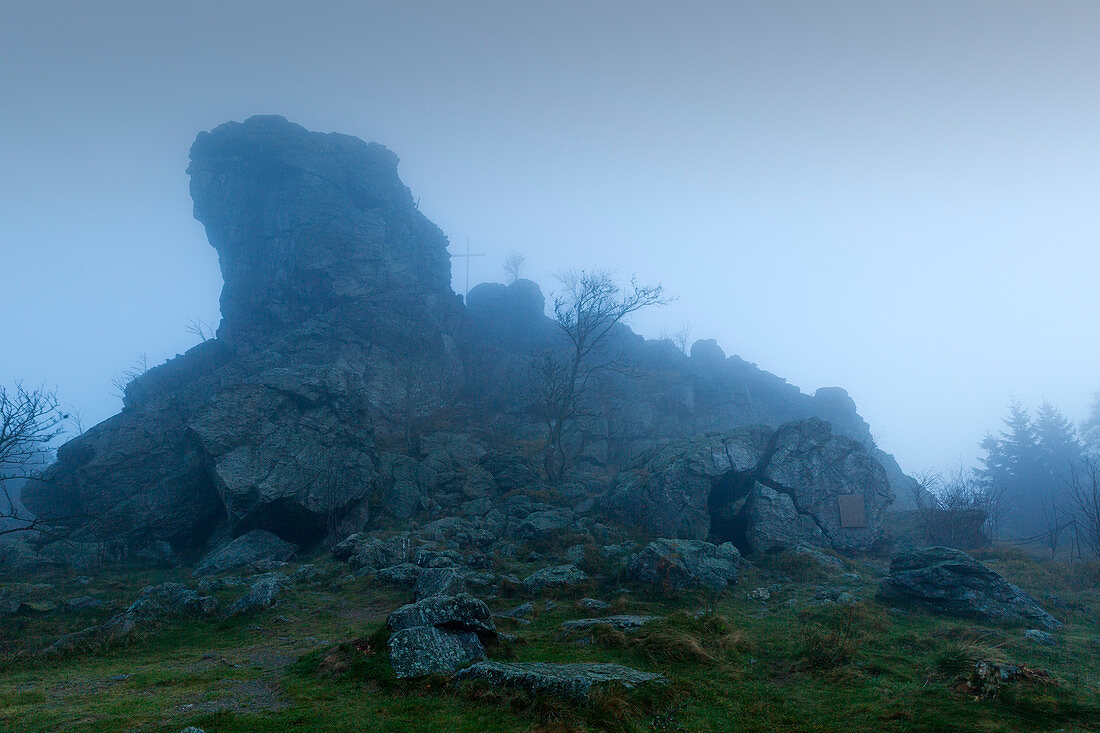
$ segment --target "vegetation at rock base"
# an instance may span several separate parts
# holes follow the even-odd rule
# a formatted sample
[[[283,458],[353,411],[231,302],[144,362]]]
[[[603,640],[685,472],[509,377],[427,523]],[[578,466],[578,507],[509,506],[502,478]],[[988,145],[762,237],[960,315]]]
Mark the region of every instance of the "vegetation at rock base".
[[[873,559],[849,563],[860,578],[838,581],[856,601],[850,607],[818,598],[832,587],[791,577],[779,556],[756,556],[739,583],[717,596],[702,592],[655,593],[631,586],[609,595],[610,612],[664,616],[636,632],[624,633],[603,626],[584,637],[560,632],[561,622],[592,615],[574,606],[581,590],[547,591],[535,600],[529,625],[498,617],[499,628],[516,638],[490,650],[491,659],[616,662],[666,675],[669,685],[632,691],[610,689],[583,706],[476,684],[455,688],[443,678],[396,680],[386,654],[385,616],[407,599],[407,592],[386,584],[343,576],[347,566],[324,557],[312,558],[322,572],[292,589],[278,606],[256,615],[228,620],[178,620],[151,628],[120,646],[53,658],[38,653],[57,636],[105,620],[114,610],[21,612],[0,625],[0,729],[17,731],[172,731],[194,724],[207,731],[510,730],[566,731],[577,730],[954,730],[958,731],[1095,730],[1100,724],[1100,567],[1094,563],[1059,564],[1002,548],[977,557],[1047,603],[1065,623],[1052,647],[1025,640],[1022,627],[983,624],[879,604],[872,596],[885,564]],[[92,595],[117,606],[130,600],[142,585],[188,578],[182,570],[106,570],[90,579],[56,571],[28,590],[31,600],[61,605],[73,595]],[[993,696],[973,694],[965,685],[976,663],[985,661],[1042,670],[1049,676],[1002,684]],[[497,613],[524,600],[506,596],[490,602]],[[239,592],[227,587],[216,592],[224,606]],[[517,575],[533,568],[517,564]]]

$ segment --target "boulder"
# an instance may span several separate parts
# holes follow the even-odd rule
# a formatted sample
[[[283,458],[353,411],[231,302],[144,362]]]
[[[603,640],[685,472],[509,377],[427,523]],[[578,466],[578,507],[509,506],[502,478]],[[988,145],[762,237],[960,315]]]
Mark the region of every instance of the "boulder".
[[[901,552],[892,559],[889,573],[879,586],[877,597],[888,602],[914,603],[934,612],[954,616],[975,618],[990,622],[1023,622],[1036,623],[1048,629],[1061,625],[1030,596],[999,574],[960,550],[943,547],[927,547]]]
[[[290,558],[298,549],[296,545],[285,541],[273,533],[262,530],[252,530],[222,545],[209,553],[197,562],[192,572],[195,576],[212,574],[268,562],[284,561]]]
[[[567,564],[556,566],[550,566],[539,569],[524,579],[521,584],[524,592],[529,594],[538,593],[548,589],[579,585],[589,580],[587,574],[574,565]]]
[[[400,630],[389,637],[390,660],[399,679],[433,674],[448,674],[486,658],[485,651],[476,633],[465,631],[456,631],[430,626],[419,626]]]
[[[289,577],[281,573],[268,573],[251,580],[246,593],[229,607],[227,613],[228,617],[250,614],[273,606],[284,590],[291,582]]]
[[[520,663],[478,662],[458,673],[455,677],[456,683],[474,680],[482,680],[493,686],[503,686],[521,689],[532,695],[546,695],[582,702],[587,700],[594,691],[618,685],[629,689],[651,683],[663,684],[668,681],[660,674],[643,672],[619,664],[579,663],[554,664],[534,662]]]
[[[452,596],[434,596],[402,607],[391,613],[387,621],[389,628],[394,631],[421,626],[433,626],[458,631],[467,631],[482,634],[495,635],[496,629],[490,610],[484,602],[466,593]]]
[[[717,545],[699,540],[661,539],[647,545],[643,550],[628,559],[626,567],[627,577],[636,582],[643,583],[664,591],[680,590],[701,587],[713,590],[721,590],[730,584],[736,583],[740,575],[740,553],[730,542]]]

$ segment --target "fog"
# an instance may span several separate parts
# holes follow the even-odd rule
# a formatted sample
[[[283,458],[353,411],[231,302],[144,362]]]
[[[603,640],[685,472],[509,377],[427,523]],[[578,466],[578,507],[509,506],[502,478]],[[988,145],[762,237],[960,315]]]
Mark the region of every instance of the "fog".
[[[228,120],[274,112],[313,129],[339,131],[385,144],[401,157],[400,173],[425,212],[452,240],[452,252],[474,251],[469,283],[502,280],[501,261],[511,249],[527,255],[526,275],[550,289],[554,273],[570,266],[609,267],[664,286],[677,301],[641,315],[631,325],[650,338],[683,325],[810,392],[823,385],[847,388],[879,441],[908,470],[974,459],[983,433],[997,427],[1010,397],[1032,404],[1047,398],[1079,421],[1100,384],[1098,327],[1100,99],[1096,92],[1100,9],[1093,3],[604,3],[361,3],[184,3],[9,3],[0,26],[0,244],[4,289],[0,382],[46,383],[92,425],[119,410],[111,381],[143,352],[154,365],[196,343],[187,321],[218,322],[218,261],[191,209],[185,169],[194,134]],[[462,264],[454,267],[454,290],[466,288]]]

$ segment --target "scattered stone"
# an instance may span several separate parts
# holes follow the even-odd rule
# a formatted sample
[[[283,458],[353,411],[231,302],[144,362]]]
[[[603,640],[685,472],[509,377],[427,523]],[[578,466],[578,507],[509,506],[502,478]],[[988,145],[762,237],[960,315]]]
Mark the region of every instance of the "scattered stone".
[[[534,611],[534,606],[533,602],[526,602],[510,610],[496,614],[498,617],[509,618],[517,620],[523,620]]]
[[[617,630],[627,632],[636,630],[649,623],[661,619],[662,617],[642,615],[618,615],[612,616],[573,620],[564,622],[560,625],[561,629],[568,631],[587,631],[602,625],[610,626]]]
[[[89,595],[83,596],[71,599],[66,604],[69,611],[76,612],[84,612],[103,609],[105,605],[102,601]]]
[[[592,611],[601,611],[610,608],[610,604],[602,600],[585,597],[581,599],[575,604],[577,608]]]
[[[259,564],[266,561],[285,561],[297,551],[297,546],[283,540],[273,533],[262,530],[253,530],[215,549],[202,558],[193,569],[192,575],[206,575]]]
[[[268,573],[254,579],[249,586],[249,590],[228,609],[227,616],[231,617],[249,614],[273,606],[285,588],[291,582],[287,575],[280,573]]]
[[[1025,638],[1032,642],[1040,645],[1051,646],[1057,644],[1057,639],[1051,633],[1037,629],[1029,629],[1024,632]]]
[[[587,700],[594,690],[614,685],[620,685],[629,689],[648,683],[667,683],[666,678],[659,674],[644,672],[616,664],[580,663],[555,664],[534,662],[524,663],[486,662],[476,663],[458,673],[455,678],[456,683],[472,680],[483,680],[493,686],[500,685],[522,689],[532,695],[544,694],[583,702]]]
[[[589,576],[572,563],[567,565],[549,566],[537,570],[522,581],[522,588],[525,593],[532,594],[555,588],[578,585],[587,581]]]
[[[45,654],[63,653],[93,646],[99,646],[117,643],[130,636],[136,630],[155,622],[187,615],[196,616],[209,616],[217,609],[217,600],[211,596],[200,596],[197,592],[177,583],[165,583],[157,586],[149,586],[143,589],[136,600],[124,611],[102,624],[65,635],[44,650]]]
[[[737,581],[739,577],[740,552],[729,542],[717,545],[700,540],[660,539],[650,543],[640,552],[629,558],[626,569],[628,577],[636,582],[644,583],[665,591],[680,590],[698,587],[720,590]]]
[[[995,697],[1004,684],[1017,682],[1023,680],[1047,684],[1052,682],[1050,675],[1045,670],[1029,668],[1021,665],[1005,664],[984,661],[976,664],[974,669],[966,682],[966,690],[972,694],[988,697]]]
[[[476,633],[465,631],[453,631],[432,626],[421,626],[404,629],[393,634],[389,639],[390,659],[398,678],[414,677],[430,674],[444,674],[453,672],[485,658],[485,651]]]
[[[944,547],[927,547],[901,552],[892,559],[889,575],[880,584],[877,596],[885,601],[907,601],[921,605],[934,612],[955,616],[977,618],[993,622],[1033,621],[1049,629],[1061,625],[1030,596],[998,574],[962,551]]]

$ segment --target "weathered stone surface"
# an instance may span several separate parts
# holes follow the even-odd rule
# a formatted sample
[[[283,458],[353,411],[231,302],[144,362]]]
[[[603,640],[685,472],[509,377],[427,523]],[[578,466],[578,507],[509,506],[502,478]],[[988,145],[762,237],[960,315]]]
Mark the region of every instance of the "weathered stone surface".
[[[772,431],[765,427],[754,426],[737,430],[722,436],[709,436],[671,442],[641,454],[625,471],[616,485],[602,502],[608,513],[629,528],[638,528],[651,535],[697,539],[705,539],[711,535],[711,492],[733,491],[743,478],[752,473],[766,456]]]
[[[744,511],[744,538],[746,547],[756,552],[773,552],[797,545],[807,544],[819,546],[830,546],[828,538],[811,516],[800,513],[790,495],[778,492],[760,483],[755,483]]]
[[[468,594],[460,594],[449,596],[434,596],[402,607],[391,613],[387,621],[389,628],[394,631],[420,626],[434,626],[459,631],[468,631],[483,634],[495,634],[496,630],[490,610],[484,602]]]
[[[543,694],[580,701],[586,700],[594,690],[613,685],[634,688],[647,683],[666,683],[666,678],[659,674],[643,672],[617,664],[577,663],[569,664],[479,662],[456,674],[455,681],[483,680],[494,686],[500,685],[522,689],[533,695]]]
[[[965,553],[952,548],[926,547],[900,553],[892,559],[890,572],[880,585],[877,595],[881,599],[892,602],[913,602],[939,614],[976,618],[991,622],[1036,622],[1049,629],[1062,625],[1038,605],[1034,599],[1002,576]]]
[[[588,575],[571,563],[566,565],[550,566],[537,570],[522,581],[522,587],[525,593],[537,593],[549,589],[577,585],[588,580]]]
[[[775,430],[762,426],[743,428],[726,434],[673,442],[639,456],[600,502],[608,513],[626,527],[659,536],[691,539],[732,540],[747,551],[776,551],[800,542],[850,551],[866,551],[882,536],[885,512],[892,496],[885,472],[863,443],[832,433],[828,424],[814,418],[786,424]],[[858,527],[841,519],[841,502],[853,503],[861,509]]]
[[[621,631],[631,631],[636,630],[653,621],[660,620],[661,617],[644,615],[616,615],[610,616],[566,621],[561,624],[560,628],[567,631],[587,631],[602,625],[606,625]]]
[[[699,540],[661,539],[651,543],[640,552],[630,557],[626,565],[627,576],[633,581],[647,584],[659,589],[668,591],[699,587],[720,590],[737,581],[740,575],[740,553],[730,542],[717,545]]]
[[[273,533],[262,530],[252,530],[213,550],[196,563],[192,575],[206,575],[244,567],[263,562],[288,560],[297,550],[297,546],[283,540]]]
[[[414,597],[418,600],[436,596],[452,595],[462,592],[465,586],[464,579],[464,574],[459,568],[451,567],[441,567],[437,568],[424,568],[419,573],[414,588]]]
[[[453,631],[432,626],[421,626],[399,630],[389,638],[390,659],[398,678],[414,677],[430,674],[447,674],[484,659],[486,654],[476,633],[464,631]]]
[[[226,615],[230,617],[253,613],[273,606],[285,589],[291,582],[289,577],[281,573],[267,573],[250,580],[248,591],[229,607]]]
[[[829,424],[817,419],[808,419],[781,426],[775,435],[773,452],[763,473],[762,482],[774,490],[789,496],[800,515],[810,518],[827,538],[830,546],[841,550],[866,551],[881,537],[886,509],[893,499],[886,472],[865,446],[849,438],[833,434]],[[860,527],[843,526],[838,498],[842,495],[857,495],[864,507],[865,525]]]

